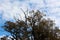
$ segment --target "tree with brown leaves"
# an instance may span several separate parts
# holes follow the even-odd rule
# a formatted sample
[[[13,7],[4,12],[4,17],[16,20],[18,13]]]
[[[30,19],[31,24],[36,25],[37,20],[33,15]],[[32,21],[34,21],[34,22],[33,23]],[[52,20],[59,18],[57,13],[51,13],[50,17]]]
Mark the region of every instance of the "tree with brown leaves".
[[[46,19],[45,17],[46,15],[42,13],[38,10],[36,11],[33,10],[28,13],[30,15],[26,15],[24,11],[23,11],[25,15],[25,21],[23,20],[16,20],[16,22],[7,21],[3,27],[7,32],[11,33],[12,37],[16,39],[16,40],[20,40],[18,39],[23,40],[60,40],[60,36],[57,35],[60,35],[60,31],[55,25],[54,21],[48,18]]]

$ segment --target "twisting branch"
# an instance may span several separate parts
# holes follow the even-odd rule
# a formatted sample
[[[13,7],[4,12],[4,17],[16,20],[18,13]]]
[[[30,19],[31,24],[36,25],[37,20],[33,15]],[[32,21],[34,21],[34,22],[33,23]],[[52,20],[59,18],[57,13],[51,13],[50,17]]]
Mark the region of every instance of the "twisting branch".
[[[21,9],[25,16],[25,21],[27,26],[27,18],[26,20],[27,16],[23,10],[22,7]]]

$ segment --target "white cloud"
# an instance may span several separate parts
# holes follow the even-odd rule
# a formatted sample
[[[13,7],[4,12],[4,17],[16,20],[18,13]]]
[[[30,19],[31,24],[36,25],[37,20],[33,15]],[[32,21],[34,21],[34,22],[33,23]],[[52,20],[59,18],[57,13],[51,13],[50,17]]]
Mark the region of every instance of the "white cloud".
[[[28,7],[30,10],[33,9],[38,9],[42,11],[43,13],[45,9],[46,12],[47,10],[47,13],[45,12],[48,16],[49,14],[51,18],[56,20],[56,23],[59,24],[59,22],[58,22],[60,19],[58,18],[57,20],[57,16],[60,16],[60,8],[57,7],[60,7],[60,1],[58,0],[21,0],[23,1],[19,0],[0,0],[0,10],[3,11],[3,15],[2,18],[8,20],[13,19],[13,16],[15,16],[19,18],[20,17],[15,15],[18,15],[20,13],[23,19],[24,15],[23,12],[19,9],[22,8],[25,12]],[[51,17],[51,15],[52,15],[52,16]]]
[[[2,10],[4,12],[2,18],[8,20],[12,18],[13,20],[13,16],[17,16],[15,15],[19,13],[22,14],[21,10],[20,9],[20,8],[24,9],[24,12],[26,10],[27,6],[27,4],[23,3],[18,2],[20,1],[14,1],[13,3],[9,3],[11,2],[7,0],[5,1],[3,0],[3,3],[1,3],[0,10]],[[23,18],[23,15],[22,16]]]

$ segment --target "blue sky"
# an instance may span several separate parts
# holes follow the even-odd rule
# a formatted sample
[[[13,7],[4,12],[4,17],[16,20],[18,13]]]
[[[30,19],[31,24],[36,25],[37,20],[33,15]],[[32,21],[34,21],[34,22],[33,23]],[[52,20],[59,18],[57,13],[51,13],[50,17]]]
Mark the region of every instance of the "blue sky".
[[[19,18],[21,15],[23,19],[24,15],[20,8],[21,8],[25,11],[27,10],[27,7],[30,10],[34,9],[34,10],[37,10],[37,9],[40,10],[42,13],[44,13],[47,15],[46,17],[51,18],[52,20],[55,20],[56,25],[60,26],[60,23],[59,22],[60,22],[60,0],[0,0],[0,26],[3,25],[5,21],[10,20],[10,21],[13,21],[14,15],[15,17]],[[4,32],[6,33],[5,31],[4,32],[2,32],[4,30],[0,27],[0,30],[2,30],[2,31],[0,31],[0,35],[3,35],[4,34]],[[20,14],[20,16],[19,15]]]

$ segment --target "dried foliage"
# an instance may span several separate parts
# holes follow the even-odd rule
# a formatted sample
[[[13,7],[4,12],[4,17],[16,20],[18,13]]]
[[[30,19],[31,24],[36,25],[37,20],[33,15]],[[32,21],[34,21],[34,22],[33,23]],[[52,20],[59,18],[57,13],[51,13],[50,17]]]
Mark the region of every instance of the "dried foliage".
[[[25,21],[21,20],[16,20],[16,22],[7,21],[3,27],[7,32],[11,33],[11,34],[16,40],[20,40],[18,39],[23,40],[60,40],[60,36],[58,35],[60,35],[60,31],[58,27],[56,27],[54,22],[52,22],[54,21],[48,18],[48,19],[43,18],[45,17],[43,16],[47,16],[45,15],[38,10],[35,12],[33,9],[29,14],[29,16],[25,14],[25,13],[24,11],[25,17]]]

